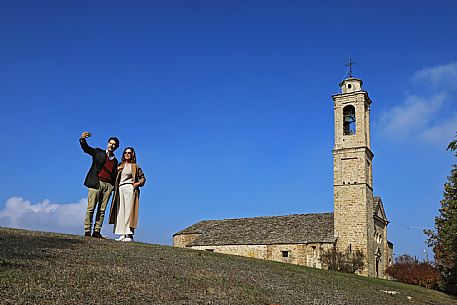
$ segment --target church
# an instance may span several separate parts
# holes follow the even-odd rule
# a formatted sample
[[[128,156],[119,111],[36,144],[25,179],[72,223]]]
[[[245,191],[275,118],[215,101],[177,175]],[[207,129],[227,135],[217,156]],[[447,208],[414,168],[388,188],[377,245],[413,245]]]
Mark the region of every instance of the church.
[[[359,274],[371,277],[387,278],[386,269],[392,262],[393,246],[387,239],[387,228],[388,222],[381,198],[373,195],[372,162],[374,155],[370,147],[370,106],[372,102],[367,92],[362,89],[363,81],[350,75],[340,83],[340,93],[332,96],[334,104],[333,188],[334,192],[334,212],[306,214],[201,221],[174,234],[173,239],[174,246],[290,263],[319,268],[326,268],[322,258],[323,252],[334,247],[340,251],[362,251],[364,255],[364,267]]]

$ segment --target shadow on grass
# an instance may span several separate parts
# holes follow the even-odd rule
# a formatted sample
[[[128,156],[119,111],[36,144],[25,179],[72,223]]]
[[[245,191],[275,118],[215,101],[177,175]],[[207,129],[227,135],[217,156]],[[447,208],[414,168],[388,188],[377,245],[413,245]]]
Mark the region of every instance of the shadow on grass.
[[[3,228],[0,227],[0,268],[4,267],[21,266],[21,261],[32,260],[49,260],[72,248],[76,245],[84,243],[84,240],[78,238],[64,237],[61,235],[53,235],[52,233],[36,232],[13,229]]]

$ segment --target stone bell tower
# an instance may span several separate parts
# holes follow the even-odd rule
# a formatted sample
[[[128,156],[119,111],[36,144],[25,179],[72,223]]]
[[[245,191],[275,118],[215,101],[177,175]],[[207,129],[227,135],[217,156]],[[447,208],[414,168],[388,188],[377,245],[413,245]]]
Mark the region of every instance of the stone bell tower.
[[[374,263],[374,246],[372,242],[374,231],[373,205],[372,168],[373,153],[370,148],[370,107],[371,101],[367,92],[362,90],[362,80],[355,78],[351,75],[340,83],[341,93],[332,96],[334,103],[334,128],[335,140],[333,152],[334,162],[334,229],[337,240],[337,247],[339,251],[349,251],[362,250],[365,255],[365,263],[362,275],[375,276]]]

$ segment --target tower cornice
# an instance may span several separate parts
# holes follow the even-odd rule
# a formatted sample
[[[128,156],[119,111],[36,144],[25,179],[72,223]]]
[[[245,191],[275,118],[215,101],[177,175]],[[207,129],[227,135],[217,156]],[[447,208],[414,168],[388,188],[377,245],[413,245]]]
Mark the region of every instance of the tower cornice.
[[[363,186],[367,188],[372,192],[373,190],[372,185],[371,187],[368,183],[364,183],[354,182],[355,183],[343,184],[335,184],[332,186],[337,187],[350,187],[359,186]]]
[[[332,153],[335,154],[348,153],[364,151],[371,159],[373,159],[374,155],[370,148],[366,146],[360,146],[358,147],[354,147],[336,148],[332,150]]]
[[[353,91],[355,92],[339,93],[331,96],[334,101],[338,98],[349,98],[353,96],[362,95],[363,95],[370,105],[372,103],[371,99],[370,99],[367,91]]]

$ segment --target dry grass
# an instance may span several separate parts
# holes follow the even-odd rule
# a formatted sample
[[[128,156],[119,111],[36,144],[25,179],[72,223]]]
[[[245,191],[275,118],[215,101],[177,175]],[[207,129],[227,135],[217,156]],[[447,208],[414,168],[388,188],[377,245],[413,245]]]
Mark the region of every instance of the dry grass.
[[[457,304],[456,300],[442,293],[404,284],[292,265],[172,247],[138,243],[126,243],[67,235],[0,228],[0,304],[283,304]],[[399,292],[393,296],[382,290]]]

